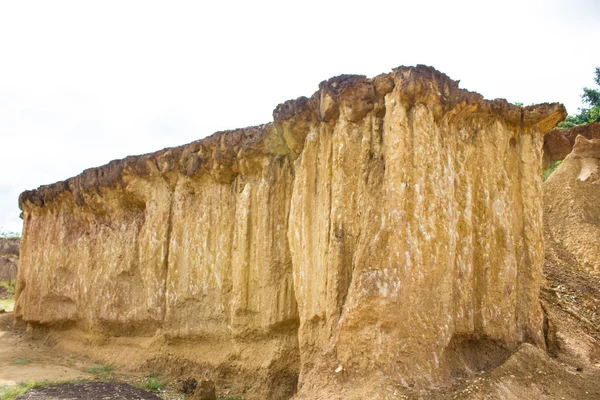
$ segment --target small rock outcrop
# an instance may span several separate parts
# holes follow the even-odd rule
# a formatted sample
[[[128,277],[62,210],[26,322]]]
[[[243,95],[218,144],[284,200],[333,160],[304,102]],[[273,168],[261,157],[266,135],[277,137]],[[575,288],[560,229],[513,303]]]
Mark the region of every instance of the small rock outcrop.
[[[596,122],[585,125],[578,126],[567,129],[555,129],[548,133],[544,138],[543,150],[544,154],[543,160],[544,166],[548,166],[557,161],[563,160],[572,150],[577,136],[582,136],[588,139],[600,139],[600,122]]]
[[[457,88],[459,84],[431,67],[401,67],[372,79],[348,74],[325,81],[311,98],[301,98],[278,105],[271,124],[224,132],[184,146],[112,162],[65,181],[21,194],[20,201],[24,223],[21,266],[17,285],[16,316],[34,327],[59,328],[55,342],[86,343],[85,350],[120,364],[160,366],[166,374],[208,376],[220,387],[244,392],[244,398],[342,398],[357,389],[366,394],[430,386],[453,375],[497,366],[524,341],[545,347],[539,295],[543,257],[541,172],[543,135],[567,114],[559,103],[519,108],[502,100],[486,101],[478,94]]]
[[[214,382],[210,380],[202,379],[198,384],[195,389],[191,398],[193,400],[216,400],[216,391]]]
[[[0,238],[0,281],[16,280],[17,276],[19,253],[19,238]]]

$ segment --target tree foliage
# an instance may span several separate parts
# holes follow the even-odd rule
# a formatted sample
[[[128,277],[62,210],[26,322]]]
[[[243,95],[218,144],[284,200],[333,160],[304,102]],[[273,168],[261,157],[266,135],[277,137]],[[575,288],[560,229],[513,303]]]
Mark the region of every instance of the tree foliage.
[[[15,232],[5,231],[0,228],[0,238],[20,238],[21,236],[22,235],[18,232]]]
[[[594,122],[600,122],[600,89],[583,88],[582,101],[590,107],[588,108],[579,108],[579,114],[566,116],[568,117],[558,125],[559,128],[564,129],[575,126],[582,125]],[[595,82],[600,88],[600,67],[596,67],[595,72]]]

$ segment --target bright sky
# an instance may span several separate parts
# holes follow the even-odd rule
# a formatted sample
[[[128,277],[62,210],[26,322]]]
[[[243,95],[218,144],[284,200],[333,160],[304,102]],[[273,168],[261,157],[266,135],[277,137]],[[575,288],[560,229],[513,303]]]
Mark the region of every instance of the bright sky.
[[[17,200],[20,192],[74,176],[86,168],[102,165],[114,159],[187,143],[218,131],[270,122],[272,110],[279,102],[314,93],[320,81],[346,72],[373,76],[401,65],[428,64],[461,81],[461,87],[478,92],[489,98],[501,98],[521,103],[563,102],[571,114],[578,111],[583,86],[593,87],[594,68],[600,65],[600,0],[541,1],[513,0],[493,1],[351,1],[161,1],[4,1],[0,3],[0,231],[21,231]]]

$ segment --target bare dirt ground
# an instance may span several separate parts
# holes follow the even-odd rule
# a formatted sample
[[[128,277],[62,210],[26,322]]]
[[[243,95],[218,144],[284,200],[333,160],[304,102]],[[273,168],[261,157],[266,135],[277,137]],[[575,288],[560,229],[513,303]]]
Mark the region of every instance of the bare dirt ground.
[[[14,327],[12,321],[12,313],[0,314],[0,386],[12,386],[24,381],[57,381],[90,378],[89,374],[85,374],[82,370],[92,366],[92,362],[74,359],[56,352],[39,342],[28,340],[23,328]]]
[[[184,399],[183,395],[177,392],[174,387],[166,387],[160,390],[155,394],[131,386],[144,382],[144,374],[126,373],[119,371],[107,373],[94,373],[88,371],[98,369],[98,365],[89,359],[59,352],[43,341],[31,339],[25,331],[25,327],[14,326],[12,313],[2,313],[0,317],[0,399],[2,392],[2,388],[13,387],[20,383],[33,382],[60,382],[64,384],[50,385],[33,389],[20,399],[40,400],[61,399],[112,399],[131,400],[138,399],[147,400],[164,399],[173,400]]]
[[[575,349],[581,352],[599,344],[595,339],[583,335],[585,342],[573,342],[577,338],[582,338],[578,320],[568,320],[566,315],[554,316],[552,324],[556,324],[557,317],[561,324],[550,333],[558,343],[550,346],[554,356],[531,345],[524,345],[505,362],[493,371],[477,372],[468,377],[456,377],[453,387],[406,392],[405,388],[382,388],[375,393],[367,391],[355,399],[412,399],[416,400],[485,399],[491,400],[520,399],[600,399],[600,364],[595,364],[596,359],[586,352],[586,357],[578,358],[570,354]],[[0,388],[6,385],[10,386],[27,381],[74,381],[74,384],[44,387],[30,390],[22,399],[37,400],[64,399],[185,399],[184,395],[171,388],[155,394],[140,390],[124,383],[134,384],[143,380],[143,374],[123,373],[109,381],[93,381],[100,378],[83,371],[96,365],[92,360],[61,353],[42,340],[30,339],[23,327],[14,327],[12,321],[12,313],[0,314]],[[565,352],[564,340],[570,340],[569,351]],[[555,307],[553,313],[562,312],[560,307]],[[546,301],[546,308],[554,306]],[[330,398],[324,393],[323,399]]]

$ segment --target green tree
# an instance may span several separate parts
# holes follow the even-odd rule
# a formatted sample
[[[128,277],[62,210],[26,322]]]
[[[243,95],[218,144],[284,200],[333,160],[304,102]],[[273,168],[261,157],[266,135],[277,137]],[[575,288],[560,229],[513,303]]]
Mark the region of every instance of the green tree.
[[[585,104],[589,105],[589,108],[579,108],[579,114],[566,116],[568,117],[558,125],[559,128],[564,129],[575,126],[582,125],[594,122],[600,122],[600,90],[585,87],[583,90],[582,99]],[[595,82],[600,88],[600,67],[596,67],[595,72]]]
[[[20,238],[21,236],[22,235],[18,232],[4,231],[0,226],[0,238]]]

